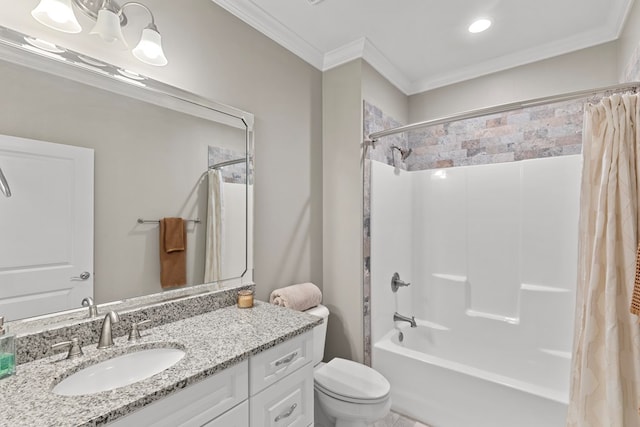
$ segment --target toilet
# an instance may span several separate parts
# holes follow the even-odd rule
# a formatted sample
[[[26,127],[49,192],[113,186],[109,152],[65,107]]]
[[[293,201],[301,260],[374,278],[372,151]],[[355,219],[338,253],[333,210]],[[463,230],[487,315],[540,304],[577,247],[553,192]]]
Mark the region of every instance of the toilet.
[[[305,312],[323,318],[325,322],[313,329],[314,349],[314,427],[364,427],[373,422],[386,416],[390,409],[391,404],[390,393],[390,384],[382,375],[373,369],[362,364],[341,358],[335,358],[327,363],[321,362],[323,358],[329,311],[325,306],[320,305]]]

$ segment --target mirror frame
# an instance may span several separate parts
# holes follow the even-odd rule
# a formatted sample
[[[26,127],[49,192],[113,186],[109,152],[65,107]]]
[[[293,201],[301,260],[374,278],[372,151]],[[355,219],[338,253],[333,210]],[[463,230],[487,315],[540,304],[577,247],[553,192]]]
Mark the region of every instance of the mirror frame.
[[[249,257],[250,229],[249,221],[253,221],[253,215],[249,216],[250,200],[249,194],[253,184],[253,148],[254,114],[203,97],[142,75],[136,75],[140,80],[129,78],[119,72],[119,67],[60,46],[63,52],[54,54],[25,43],[25,38],[30,36],[0,25],[0,60],[64,78],[110,92],[197,117],[245,130],[245,164],[247,169],[245,200],[245,263],[244,270],[239,276],[229,277],[213,283],[193,284],[152,294],[99,304],[110,309],[127,310],[180,298],[217,291],[222,291],[254,284],[252,277],[245,281],[253,256]],[[13,332],[20,333],[29,333],[33,330],[45,329],[53,323],[57,325],[75,323],[86,318],[86,308],[80,308],[36,316],[8,322]],[[102,69],[91,65],[85,59],[103,64]],[[227,287],[219,286],[225,282],[236,282]]]

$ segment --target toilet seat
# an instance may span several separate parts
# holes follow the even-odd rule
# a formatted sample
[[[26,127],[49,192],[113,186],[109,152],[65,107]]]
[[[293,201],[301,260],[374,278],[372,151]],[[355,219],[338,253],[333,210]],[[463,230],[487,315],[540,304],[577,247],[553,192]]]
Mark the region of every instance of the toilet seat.
[[[318,368],[314,373],[314,381],[316,390],[334,398],[346,402],[360,404],[373,404],[382,402],[389,398],[390,385],[386,378],[373,369],[362,364],[348,360],[339,358],[334,358],[328,363]]]

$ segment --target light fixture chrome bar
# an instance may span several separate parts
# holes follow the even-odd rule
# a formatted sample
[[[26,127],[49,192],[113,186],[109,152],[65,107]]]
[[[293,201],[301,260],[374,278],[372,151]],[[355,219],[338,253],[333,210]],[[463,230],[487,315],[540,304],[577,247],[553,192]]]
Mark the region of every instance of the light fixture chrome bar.
[[[12,194],[9,185],[5,176],[0,167],[0,190],[7,198],[11,197]]]
[[[246,158],[239,158],[241,159],[236,159],[217,163],[209,167],[208,169],[218,169],[226,166],[243,163],[246,162]]]
[[[140,218],[138,218],[137,221],[138,224],[151,224],[149,223],[159,224],[160,222],[160,220],[147,220]],[[196,219],[187,219],[183,221],[188,222],[192,222],[196,224],[201,223],[201,220],[198,218],[194,218]]]
[[[633,90],[637,92],[640,86],[640,82],[626,83],[597,88],[538,98],[530,100],[503,104],[464,112],[430,120],[410,124],[372,133],[367,137],[371,142],[375,142],[383,137],[414,130],[446,123],[489,115],[527,107],[532,107],[557,102],[572,100],[586,97],[596,95],[603,92]]]
[[[109,1],[109,5],[105,4],[106,0],[97,1],[95,0],[73,0],[73,4],[83,13],[93,19],[94,21],[97,20],[99,10],[106,6],[110,7],[116,11],[120,10],[122,12],[118,14],[120,19],[120,25],[124,27],[127,23],[127,18],[125,14],[121,10],[121,6],[116,2],[112,0]]]

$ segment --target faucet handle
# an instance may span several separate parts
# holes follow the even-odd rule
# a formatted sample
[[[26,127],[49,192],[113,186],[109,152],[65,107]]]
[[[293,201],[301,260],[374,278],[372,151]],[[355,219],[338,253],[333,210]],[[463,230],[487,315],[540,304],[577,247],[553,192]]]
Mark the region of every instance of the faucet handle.
[[[52,350],[56,350],[60,348],[64,348],[68,347],[69,349],[66,359],[71,359],[83,355],[83,352],[79,344],[79,340],[76,336],[69,341],[60,342],[52,345],[51,348]]]
[[[392,292],[396,293],[399,287],[410,286],[410,283],[401,280],[399,275],[396,271],[392,277],[391,284]]]
[[[136,341],[141,338],[140,332],[139,331],[139,327],[145,326],[149,324],[151,324],[151,320],[145,320],[140,322],[134,323],[131,325],[131,329],[129,334],[128,341]]]

